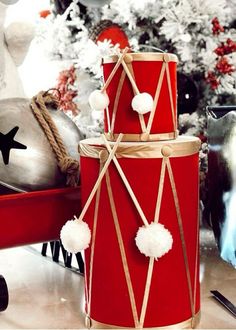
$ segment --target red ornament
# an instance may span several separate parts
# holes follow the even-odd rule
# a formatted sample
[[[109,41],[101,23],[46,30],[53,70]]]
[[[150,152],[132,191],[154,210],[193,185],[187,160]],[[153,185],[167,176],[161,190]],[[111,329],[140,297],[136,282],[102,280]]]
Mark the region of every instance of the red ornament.
[[[213,26],[212,29],[213,35],[217,35],[221,33],[219,32],[224,32],[224,27],[222,25],[221,26],[217,17],[216,17],[214,18],[213,18],[211,22]]]
[[[216,76],[214,72],[210,71],[209,70],[206,78],[206,82],[210,84],[210,85],[213,90],[217,89],[219,85],[219,81],[218,81]]]
[[[236,41],[235,43],[232,39],[228,38],[226,41],[226,43],[222,42],[221,45],[217,47],[214,51],[218,56],[222,56],[232,53],[236,51]]]
[[[45,18],[52,13],[51,12],[50,10],[43,10],[39,12],[39,14],[41,18]]]
[[[221,43],[221,46],[218,46],[214,51],[218,56],[222,56],[225,55],[225,47],[224,43]]]
[[[235,71],[235,67],[229,63],[227,58],[224,56],[221,58],[220,58],[216,65],[216,69],[221,73],[225,74],[229,74]]]
[[[126,47],[130,47],[127,35],[125,33],[119,25],[112,22],[108,20],[104,20],[98,23],[93,29],[91,33],[90,37],[94,42],[98,42],[98,41],[102,42],[105,40],[110,40],[113,45],[119,44],[120,45],[120,49],[124,49]]]

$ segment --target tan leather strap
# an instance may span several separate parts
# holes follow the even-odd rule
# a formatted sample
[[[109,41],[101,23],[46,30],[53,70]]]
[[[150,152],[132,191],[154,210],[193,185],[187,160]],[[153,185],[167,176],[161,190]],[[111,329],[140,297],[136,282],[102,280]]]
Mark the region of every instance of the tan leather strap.
[[[146,132],[145,133],[137,134],[124,133],[124,135],[122,141],[135,142],[157,141],[161,141],[170,140],[176,139],[178,136],[178,131],[174,131],[176,132],[163,133],[157,134],[150,134]],[[115,134],[111,132],[112,133],[105,133],[107,140],[112,141],[116,141],[119,134]]]
[[[153,122],[156,111],[157,105],[159,98],[162,85],[165,71],[166,69],[166,64],[164,61],[162,64],[160,75],[158,81],[156,90],[154,100],[153,108],[149,116],[149,118],[147,126],[147,132],[150,134],[151,129]]]
[[[118,242],[121,256],[122,263],[126,281],[131,307],[132,312],[134,321],[134,324],[135,328],[139,328],[139,325],[137,309],[135,299],[132,283],[130,274],[126,255],[123,240],[121,231],[118,218],[113,195],[112,190],[109,173],[109,170],[107,170],[106,175],[106,180],[107,188],[109,199],[111,209],[114,223]]]
[[[148,270],[147,275],[144,294],[140,318],[140,326],[143,328],[146,312],[149,296],[150,290],[153,271],[154,265],[154,261],[155,261],[154,257],[150,257],[149,260]],[[154,218],[154,222],[158,223],[159,219],[160,209],[164,186],[165,173],[166,165],[166,161],[163,157],[162,161],[160,177],[159,183],[158,190],[156,205]]]
[[[200,143],[200,139],[192,137],[182,137],[177,140],[168,141],[164,142],[145,142],[141,143],[137,142],[132,143],[128,142],[123,142],[117,147],[116,154],[116,158],[162,158],[162,147],[169,146],[172,150],[170,158],[179,157],[189,156],[195,154],[199,151]],[[96,138],[94,139],[90,139],[80,142],[80,155],[82,156],[94,158],[100,158],[99,153],[105,148],[104,143],[102,138]],[[116,143],[110,142],[111,147]]]
[[[108,132],[111,132],[111,122],[110,118],[109,109],[110,108],[106,107],[105,110],[107,120]]]
[[[193,291],[192,289],[190,271],[187,253],[186,245],[183,226],[181,213],[179,203],[178,197],[173,174],[171,164],[169,158],[167,158],[167,168],[170,180],[173,195],[176,211],[179,229],[181,241],[184,260],[185,269],[187,278],[188,291],[189,295],[190,305],[191,310],[192,318],[194,318],[195,310],[193,295]]]
[[[132,84],[134,92],[134,96],[135,95],[139,93],[139,91],[136,84],[135,77],[133,69],[132,63],[127,63],[126,65],[123,61],[124,67],[124,68],[126,67],[130,73],[130,75],[128,76]],[[141,125],[141,131],[146,134],[147,130],[145,122],[144,117],[142,114],[139,114],[137,113],[139,117],[140,127]],[[136,89],[133,87],[136,86]],[[127,74],[127,70],[126,68],[126,72]],[[133,84],[132,82],[133,80]]]
[[[175,112],[174,107],[172,91],[170,75],[168,62],[167,64],[166,62],[166,70],[167,80],[169,96],[170,100],[171,108],[172,118],[173,126],[173,130],[176,131],[176,127],[177,125]],[[176,108],[176,105],[175,106]]]
[[[103,87],[102,88],[101,92],[104,92],[106,90],[115,74],[119,67],[122,62],[125,55],[128,51],[129,49],[127,46],[122,53],[123,54],[119,55],[118,59],[114,67],[106,81]]]
[[[199,272],[198,270],[199,258],[200,253],[199,252],[199,234],[200,222],[199,209],[201,208],[198,208],[198,215],[197,220],[198,220],[197,224],[196,239],[196,247],[195,262],[195,266],[194,270],[195,274],[194,279],[194,290],[193,297],[194,313],[195,311],[196,306],[197,290],[197,281],[199,280],[198,276]],[[195,321],[193,318],[193,326],[191,327],[194,327]],[[199,200],[199,189],[198,191],[198,202]]]
[[[144,213],[133,191],[122,169],[120,165],[115,156],[114,154],[112,158],[112,159],[117,169],[118,173],[119,173],[124,184],[139,214],[145,226],[146,225],[147,227],[148,223],[148,222]],[[109,153],[111,153],[113,149],[112,150],[108,142],[105,137],[104,135],[103,137],[104,141],[107,149]]]
[[[169,325],[158,327],[145,328],[145,329],[154,330],[174,330],[179,329],[177,330],[184,329],[191,329],[192,327],[192,318],[190,318],[188,319],[183,321],[179,323]],[[95,329],[124,329],[124,326],[122,327],[110,324],[106,324],[99,322],[95,320],[91,320],[92,328]],[[195,322],[194,327],[196,327],[200,320],[200,312],[199,312],[194,316]],[[130,327],[125,327],[125,329],[133,329]],[[120,316],[117,316],[117,320],[119,317]]]
[[[101,90],[102,93],[104,93],[109,85],[111,81],[118,69],[126,53],[127,53],[129,49],[127,46],[119,57],[113,69],[110,74]],[[111,129],[111,122],[108,107],[105,108],[107,118],[108,130],[110,133]]]
[[[169,61],[172,62],[178,62],[178,59],[176,55],[175,54],[167,53],[148,52],[141,52],[139,53],[131,53],[127,54],[132,58],[133,61],[142,61],[140,62],[149,61],[159,61],[163,62],[164,57],[168,57]],[[111,56],[103,58],[103,63],[112,63],[117,62],[118,58],[117,54],[113,56]]]
[[[115,122],[116,118],[117,110],[119,102],[120,96],[124,82],[126,74],[125,71],[122,71],[118,85],[115,98],[114,105],[112,113],[112,118],[110,132],[113,133],[114,131]]]
[[[162,160],[160,176],[159,185],[158,193],[157,198],[155,213],[154,218],[154,222],[158,222],[159,220],[160,211],[162,198],[164,186],[165,173],[166,169],[166,159],[165,156]]]
[[[90,268],[89,275],[89,283],[86,291],[87,293],[87,314],[90,318],[91,307],[92,291],[92,286],[93,270],[94,260],[95,244],[97,227],[98,215],[99,206],[100,200],[101,184],[100,184],[97,190],[95,203],[95,207],[93,223],[92,235],[91,242],[91,248],[90,263],[89,270]],[[99,173],[101,172],[102,168],[102,163],[100,163],[100,169]]]
[[[95,184],[86,202],[78,219],[74,221],[80,222],[81,221],[82,221],[86,213],[99,186],[102,180],[111,161],[114,156],[120,142],[121,142],[123,136],[121,133],[113,148],[103,167]]]

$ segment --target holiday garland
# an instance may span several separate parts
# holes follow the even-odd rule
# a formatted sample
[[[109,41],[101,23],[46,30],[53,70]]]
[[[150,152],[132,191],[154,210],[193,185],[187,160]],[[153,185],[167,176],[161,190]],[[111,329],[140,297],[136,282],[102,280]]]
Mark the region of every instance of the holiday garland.
[[[62,71],[59,74],[57,81],[56,89],[59,91],[60,95],[59,108],[63,110],[65,112],[69,110],[70,111],[75,115],[78,113],[78,108],[76,102],[74,102],[74,98],[78,95],[76,88],[75,89],[74,85],[76,78],[75,68],[76,67],[72,66],[70,68]]]

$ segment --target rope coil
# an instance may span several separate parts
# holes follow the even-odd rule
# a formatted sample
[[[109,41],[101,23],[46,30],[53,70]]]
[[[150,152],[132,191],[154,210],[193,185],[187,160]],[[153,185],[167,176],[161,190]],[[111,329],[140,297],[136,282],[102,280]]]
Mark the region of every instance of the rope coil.
[[[74,187],[78,185],[79,179],[79,161],[70,157],[67,151],[63,141],[55,124],[54,123],[48,110],[48,106],[58,108],[59,102],[59,96],[57,97],[51,93],[49,91],[42,91],[32,98],[30,105],[34,115],[42,128],[55,155],[61,172],[67,175],[66,181],[66,185]]]

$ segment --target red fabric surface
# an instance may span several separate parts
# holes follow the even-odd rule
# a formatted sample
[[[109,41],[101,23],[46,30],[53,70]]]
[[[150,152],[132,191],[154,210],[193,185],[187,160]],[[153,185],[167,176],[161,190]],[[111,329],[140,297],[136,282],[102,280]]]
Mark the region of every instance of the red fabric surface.
[[[131,105],[132,99],[134,96],[133,90],[130,81],[126,75],[122,89],[118,105],[114,129],[114,133],[123,133],[138,134],[142,133],[138,113],[132,109]],[[132,64],[136,83],[140,93],[145,92],[150,93],[154,99],[162,64],[162,61],[133,61]],[[170,101],[167,83],[167,78],[165,73],[162,85],[151,130],[151,134],[169,133],[174,131]],[[110,100],[109,111],[110,119],[112,115],[116,93],[120,78],[123,69],[121,65],[106,90]],[[174,120],[176,123],[176,101],[177,97],[176,74],[176,62],[169,62],[169,67],[172,90],[174,109]],[[105,81],[107,80],[115,64],[116,63],[107,63],[103,64],[104,76]],[[147,125],[150,114],[149,112],[143,116]],[[106,114],[105,115],[105,132],[108,132],[108,128]]]
[[[133,327],[134,324],[129,297],[110,205],[104,177],[102,184],[96,237],[92,283],[91,318],[100,322],[125,327]],[[178,323],[191,318],[191,309],[179,229],[169,177],[166,171],[159,221],[171,232],[173,239],[173,246],[171,251],[155,262],[150,293],[144,327],[152,327],[165,326]],[[117,171],[113,163],[108,167],[120,226],[121,229],[139,317],[141,310],[149,259],[140,253],[136,247],[134,238],[138,229],[142,224],[141,219]],[[179,157],[170,159],[173,170],[181,212],[188,257],[192,287],[194,283],[196,255],[198,256],[197,236],[198,232],[198,154],[190,156]],[[161,159],[133,159],[121,158],[119,162],[149,222],[153,220],[160,176]],[[85,157],[81,157],[82,204],[86,201],[98,176],[99,166],[99,160]],[[95,197],[85,216],[85,220],[92,230],[93,224]],[[85,253],[86,267],[86,283],[90,275],[89,267],[90,249],[86,249]],[[197,266],[196,313],[200,307],[198,267]]]
[[[0,231],[1,235],[0,242],[0,248],[6,248],[16,246],[50,241],[59,239],[61,228],[67,220],[71,219],[80,212],[80,187],[76,188],[66,188],[41,191],[0,196]]]

